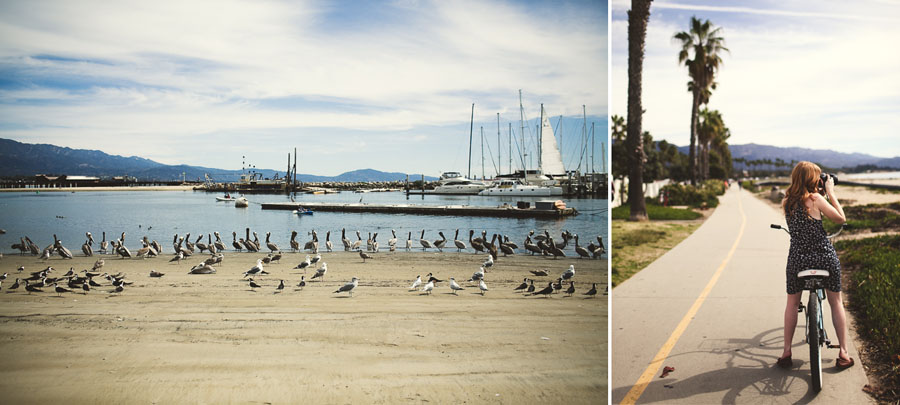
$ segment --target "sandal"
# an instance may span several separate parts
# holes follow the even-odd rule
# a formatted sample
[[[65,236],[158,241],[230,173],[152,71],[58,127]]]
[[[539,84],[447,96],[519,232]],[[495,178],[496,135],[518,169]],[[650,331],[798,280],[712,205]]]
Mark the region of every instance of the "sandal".
[[[784,369],[788,369],[792,367],[793,364],[792,361],[791,355],[790,355],[777,359],[777,366]]]
[[[841,359],[843,358],[838,357],[836,360],[836,366],[840,369],[845,369],[853,366],[855,363],[852,357],[847,360]]]

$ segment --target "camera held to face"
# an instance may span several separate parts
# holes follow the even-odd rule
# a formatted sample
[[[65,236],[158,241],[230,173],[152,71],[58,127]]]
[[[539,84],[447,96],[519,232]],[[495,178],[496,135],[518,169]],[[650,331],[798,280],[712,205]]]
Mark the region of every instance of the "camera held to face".
[[[835,186],[838,184],[838,177],[834,174],[824,173],[824,172],[820,174],[820,179],[818,185],[818,192],[823,195],[825,194],[825,183],[828,181],[829,177],[833,178]]]

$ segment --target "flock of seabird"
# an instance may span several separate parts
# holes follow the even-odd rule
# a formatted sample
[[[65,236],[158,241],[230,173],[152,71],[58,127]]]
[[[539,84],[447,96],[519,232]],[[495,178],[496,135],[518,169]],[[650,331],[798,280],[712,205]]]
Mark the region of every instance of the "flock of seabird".
[[[94,278],[106,279],[113,288],[109,293],[120,293],[131,284],[122,273],[115,275],[95,273],[106,263],[100,258],[90,271],[84,270],[76,274],[73,268],[63,276],[51,278],[52,266],[32,273],[26,278],[17,278],[9,290],[14,291],[22,285],[29,294],[51,286],[58,295],[79,290],[86,294],[94,287],[103,287]],[[182,237],[175,233],[172,246],[174,253],[168,262],[178,264],[196,254],[208,252],[209,256],[193,265],[188,274],[216,274],[216,267],[222,263],[226,246],[218,232],[199,234],[193,241],[189,232]],[[460,230],[456,229],[452,242],[458,253],[470,249],[476,253],[487,253],[486,259],[467,281],[477,283],[478,291],[482,296],[489,290],[485,282],[485,272],[492,268],[500,254],[506,256],[515,254],[519,247],[505,235],[495,234],[488,240],[486,231],[481,231],[480,237],[475,237],[476,231],[470,229],[468,241],[458,239]],[[574,239],[574,250],[578,258],[600,258],[607,250],[600,235],[587,246],[580,246],[578,236],[566,231],[561,232],[561,242],[556,242],[547,231],[536,234],[533,229],[525,238],[524,245],[526,251],[532,255],[566,257],[565,249],[569,246],[569,241]],[[266,232],[265,243],[260,243],[258,233],[246,228],[244,238],[238,238],[237,232],[233,232],[232,249],[238,252],[268,252],[266,256],[257,260],[256,265],[244,272],[242,278],[248,280],[251,292],[262,287],[252,278],[270,274],[264,270],[266,265],[278,262],[283,256],[277,244],[272,241],[270,232]],[[102,254],[114,254],[123,258],[152,258],[163,254],[163,248],[156,240],[151,241],[145,236],[139,240],[141,247],[133,253],[125,245],[126,232],[122,232],[118,239],[108,240],[104,231],[95,251],[93,234],[88,231],[80,252],[85,256],[93,256],[95,252]],[[311,253],[293,269],[301,270],[316,269],[310,280],[323,279],[327,271],[327,263],[321,261],[321,267],[314,268],[322,259],[317,231],[313,230],[308,233],[312,238],[302,246],[296,239],[299,232],[292,231],[289,244],[291,252],[305,250]],[[20,242],[10,246],[24,255],[31,254],[45,260],[55,255],[72,260],[73,255],[54,234],[52,244],[41,250],[28,236],[20,237]],[[526,278],[514,291],[523,291],[533,296],[547,296],[562,289],[564,281],[570,283],[565,293],[571,296],[575,291],[573,278],[575,273],[573,264],[557,280],[541,290],[535,291],[534,280]],[[373,254],[379,251],[378,232],[369,233],[363,250],[360,230],[355,231],[357,241],[348,240],[345,227],[341,232],[341,243],[346,251],[356,250],[363,261],[374,258]],[[417,243],[422,250],[435,249],[442,253],[449,241],[441,230],[437,232],[441,239],[426,240],[426,230],[422,229]],[[408,290],[430,295],[442,281],[429,274],[425,283],[419,275]],[[359,280],[355,277],[333,293],[347,292],[351,298]],[[386,247],[391,253],[396,251],[400,242],[394,229]],[[465,289],[451,276],[448,287],[454,295]],[[414,249],[411,230],[403,246],[408,251]],[[324,247],[327,252],[334,251],[328,230]],[[306,286],[307,281],[304,274],[297,285],[299,291]],[[156,279],[166,274],[152,269],[149,276]],[[532,271],[533,276],[549,276],[547,270]],[[591,297],[597,294],[595,283],[585,295]],[[284,290],[284,280],[279,281],[275,294]],[[9,275],[5,274],[0,277],[0,287]],[[18,273],[24,272],[24,266],[19,266]]]

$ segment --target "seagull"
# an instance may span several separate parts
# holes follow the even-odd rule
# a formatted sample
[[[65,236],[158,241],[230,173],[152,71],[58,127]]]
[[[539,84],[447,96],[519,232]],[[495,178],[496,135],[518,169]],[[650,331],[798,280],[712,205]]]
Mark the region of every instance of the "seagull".
[[[366,259],[372,259],[372,256],[369,255],[360,249],[359,251],[359,255],[363,260],[364,262],[364,264]]]
[[[570,282],[570,286],[569,287],[566,291],[566,294],[570,296],[575,292],[574,282]]]
[[[295,267],[294,269],[304,269],[310,265],[312,263],[309,255],[306,255],[306,259]]]
[[[354,277],[353,276],[352,280],[337,290],[332,293],[336,293],[347,292],[351,295],[349,296],[352,297],[352,291],[358,284],[358,278]]]
[[[253,275],[260,274],[264,271],[262,260],[258,258],[257,262],[256,266],[255,266],[243,273],[243,277],[245,278],[249,275]]]
[[[98,270],[104,266],[105,262],[103,259],[98,259],[94,264],[92,268],[92,271],[94,271]]]
[[[151,270],[149,276],[151,277],[158,278],[164,276],[164,273],[159,272],[154,270]]]
[[[180,262],[184,257],[183,253],[180,251],[178,251],[176,255],[171,259],[170,258],[169,262],[177,262],[177,264],[180,264]]]
[[[549,296],[553,291],[553,283],[549,282],[547,287],[539,291],[532,293],[532,296],[536,295],[540,295]]]
[[[249,285],[251,289],[251,291],[255,291],[255,288],[260,288],[260,286],[251,278],[249,278]]]
[[[306,285],[305,276],[301,276],[301,280],[297,285],[300,289],[301,291]]]
[[[434,289],[434,282],[432,281],[430,281],[423,287],[422,291],[430,295],[432,290]]]
[[[562,274],[562,280],[567,281],[574,277],[575,273],[574,265],[570,265],[568,269]]]
[[[422,283],[422,280],[420,275],[417,275],[417,278],[410,287],[409,290],[410,291],[416,290]]]
[[[276,289],[275,294],[282,292],[284,289],[284,280],[280,280],[280,282]]]
[[[584,295],[591,297],[595,296],[597,294],[596,283],[592,283],[592,288],[587,292]]]
[[[528,286],[528,279],[526,278],[524,278],[522,284],[515,288],[514,291],[523,290],[527,288]]]
[[[321,277],[324,279],[324,275],[326,274],[327,270],[327,263],[323,262],[323,263],[322,267],[316,270],[316,274],[310,279],[315,279]]]
[[[493,256],[489,255],[488,258],[482,265],[483,268],[489,268],[493,266],[494,264]]]
[[[481,291],[481,295],[483,296],[485,291],[488,291],[488,289],[483,279],[480,279],[479,282],[479,288]]]
[[[468,281],[470,282],[475,281],[482,280],[484,276],[484,268],[480,267],[479,271],[476,271]]]
[[[316,254],[316,257],[309,261],[310,265],[316,264],[317,263],[321,260],[321,256],[320,254]]]
[[[460,290],[464,290],[464,288],[460,286],[456,283],[455,279],[451,277],[450,280],[450,287],[453,292],[454,295],[457,295],[456,291]]]

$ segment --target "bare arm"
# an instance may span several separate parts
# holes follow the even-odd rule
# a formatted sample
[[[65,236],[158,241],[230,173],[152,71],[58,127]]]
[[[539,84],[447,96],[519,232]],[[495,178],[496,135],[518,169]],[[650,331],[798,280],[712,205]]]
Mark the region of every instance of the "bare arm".
[[[815,204],[816,206],[824,216],[839,224],[843,224],[847,221],[843,210],[834,191],[834,181],[833,177],[829,177],[829,179],[825,184],[826,193],[829,201],[827,201],[823,198],[815,198]]]

